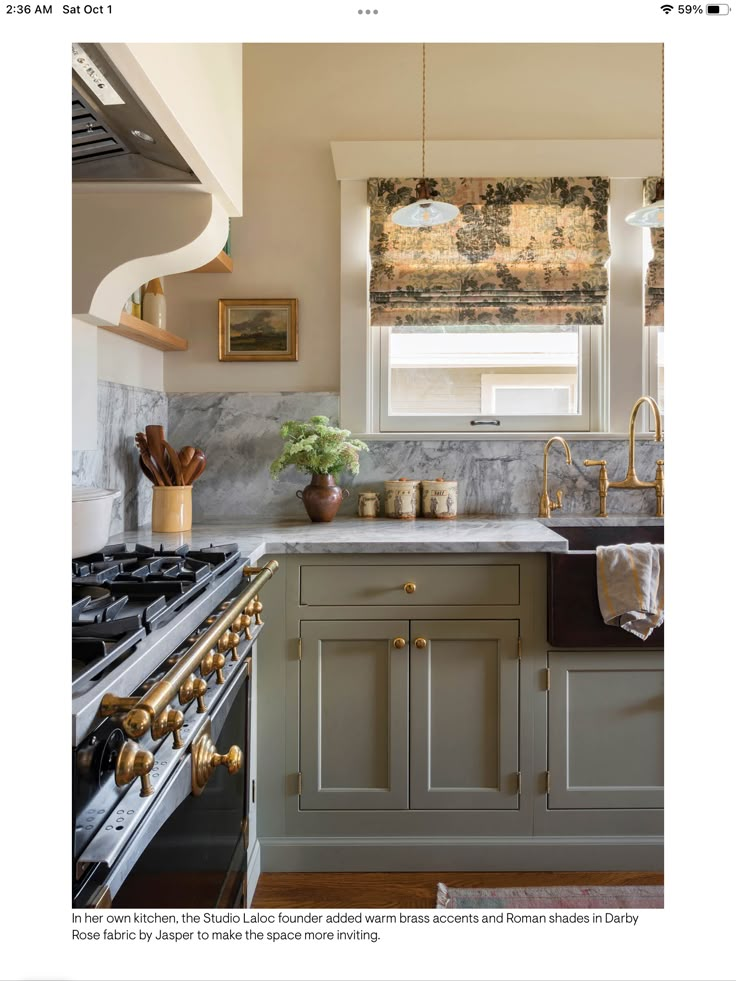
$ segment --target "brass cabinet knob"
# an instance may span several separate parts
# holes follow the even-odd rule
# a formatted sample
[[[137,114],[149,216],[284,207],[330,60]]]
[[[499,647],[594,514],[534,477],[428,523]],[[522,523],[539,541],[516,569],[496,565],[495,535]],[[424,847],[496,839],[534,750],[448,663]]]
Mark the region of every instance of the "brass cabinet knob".
[[[415,582],[408,582],[403,585],[404,593],[411,594],[415,593],[417,588]]]
[[[206,710],[204,699],[207,689],[207,682],[202,678],[196,678],[193,674],[183,684],[179,690],[179,702],[184,706],[196,698],[198,702],[198,714],[204,713]]]
[[[180,731],[184,723],[184,714],[179,710],[173,709],[169,706],[155,719],[151,729],[152,738],[156,740],[163,738],[170,733],[173,733],[173,746],[178,749],[182,748],[183,744]]]
[[[393,640],[393,647],[398,650],[403,649],[406,645],[406,641],[403,637],[398,637]]]
[[[139,749],[136,743],[131,741],[126,741],[118,754],[115,772],[115,781],[117,786],[122,787],[127,785],[137,778],[141,778],[141,787],[140,796],[145,797],[153,794],[153,789],[150,778],[150,772],[154,765],[154,756],[150,751]]]
[[[415,640],[415,647],[418,649],[424,649],[429,645],[426,639],[420,637]]]
[[[216,671],[216,684],[220,685],[224,683],[224,675],[222,670],[225,664],[225,655],[221,652],[217,652],[213,650],[208,653],[203,659],[200,665],[200,671],[203,677]]]

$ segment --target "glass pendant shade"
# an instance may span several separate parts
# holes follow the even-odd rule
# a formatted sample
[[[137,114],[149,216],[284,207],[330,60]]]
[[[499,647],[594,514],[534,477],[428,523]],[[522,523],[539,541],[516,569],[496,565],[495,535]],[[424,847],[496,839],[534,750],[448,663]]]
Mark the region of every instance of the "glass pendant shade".
[[[424,198],[400,209],[392,215],[393,222],[405,227],[429,227],[446,223],[454,219],[459,213],[459,209],[454,205],[444,202]]]
[[[627,216],[625,220],[629,224],[641,227],[658,228],[664,227],[664,199],[660,199],[651,204],[638,209]]]

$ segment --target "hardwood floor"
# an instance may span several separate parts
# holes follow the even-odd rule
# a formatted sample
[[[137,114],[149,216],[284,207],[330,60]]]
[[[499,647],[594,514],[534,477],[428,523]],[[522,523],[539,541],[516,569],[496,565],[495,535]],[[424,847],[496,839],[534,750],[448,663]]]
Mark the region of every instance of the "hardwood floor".
[[[261,873],[252,904],[252,908],[434,908],[436,899],[437,883],[442,882],[450,886],[463,888],[574,885],[663,885],[663,874],[650,872],[519,872],[479,873],[438,872],[434,873]]]

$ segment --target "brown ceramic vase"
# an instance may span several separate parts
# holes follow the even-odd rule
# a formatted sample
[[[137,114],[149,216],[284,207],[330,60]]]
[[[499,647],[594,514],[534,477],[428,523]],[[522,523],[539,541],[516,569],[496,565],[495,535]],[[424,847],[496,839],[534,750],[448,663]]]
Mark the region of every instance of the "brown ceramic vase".
[[[335,484],[335,478],[331,475],[313,474],[311,482],[303,491],[297,491],[296,496],[302,500],[309,517],[313,522],[327,522],[332,521],[336,514],[344,497],[349,497],[349,491],[342,489]]]

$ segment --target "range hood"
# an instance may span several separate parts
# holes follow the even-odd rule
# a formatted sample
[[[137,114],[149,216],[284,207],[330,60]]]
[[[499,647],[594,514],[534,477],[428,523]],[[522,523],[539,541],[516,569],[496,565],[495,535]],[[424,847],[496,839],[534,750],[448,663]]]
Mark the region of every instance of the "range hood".
[[[198,179],[155,120],[112,65],[99,44],[72,44],[72,181],[77,182],[157,182],[199,184]]]

